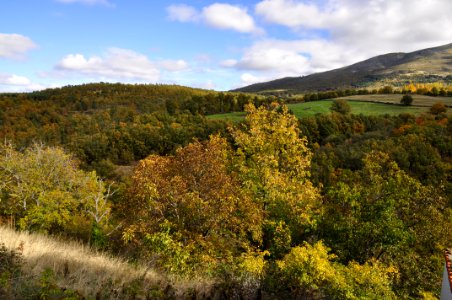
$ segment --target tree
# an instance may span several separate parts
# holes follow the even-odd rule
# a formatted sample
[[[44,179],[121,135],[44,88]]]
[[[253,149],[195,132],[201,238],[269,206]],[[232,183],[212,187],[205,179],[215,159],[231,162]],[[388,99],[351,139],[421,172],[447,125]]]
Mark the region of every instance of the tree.
[[[380,152],[372,152],[363,159],[364,169],[353,172],[349,171],[339,174],[338,183],[330,188],[324,201],[325,213],[321,226],[321,236],[343,263],[353,260],[362,263],[374,259],[397,268],[404,280],[397,282],[395,290],[400,295],[404,294],[415,297],[419,291],[434,291],[439,278],[441,265],[438,261],[438,249],[452,242],[451,221],[450,217],[451,211],[447,206],[447,201],[438,188],[423,185],[400,169],[396,163],[390,160],[387,154]]]
[[[381,88],[378,91],[379,94],[393,94],[394,92],[394,90],[392,86],[385,86]]]
[[[321,242],[317,242],[316,244],[312,245],[305,243],[301,246],[294,247],[282,260],[277,261],[277,270],[276,274],[279,285],[276,289],[286,289],[292,292],[287,298],[304,299],[397,299],[391,288],[392,279],[397,275],[397,269],[392,267],[388,267],[376,261],[370,261],[360,265],[356,262],[352,262],[347,265],[343,265],[334,261],[337,256],[329,253],[329,249]]]
[[[14,216],[18,221],[19,227],[23,229],[50,232],[61,232],[73,225],[76,219],[80,218],[99,225],[107,220],[110,210],[110,206],[104,193],[106,191],[104,183],[98,178],[94,172],[88,173],[78,169],[76,161],[62,149],[57,147],[46,147],[40,144],[36,144],[22,152],[16,151],[10,143],[0,147],[0,177],[2,182],[1,191],[0,214]]]
[[[446,112],[447,110],[447,109],[446,105],[442,102],[435,102],[430,109],[430,112],[435,115],[438,115]]]
[[[160,261],[168,269],[182,270],[186,267],[207,261],[214,262],[218,259],[227,259],[230,254],[237,254],[238,249],[249,248],[248,239],[260,241],[260,232],[261,214],[259,209],[241,189],[240,184],[230,170],[231,153],[226,140],[217,136],[212,136],[208,142],[195,142],[177,151],[175,155],[166,157],[153,155],[141,161],[135,170],[132,185],[129,193],[131,197],[127,210],[130,216],[129,225],[124,232],[124,241],[130,242],[144,254],[150,254],[148,244],[154,245],[154,251],[161,249],[161,255],[168,255]],[[182,252],[187,254],[182,263],[179,258]],[[167,247],[173,249],[171,254]]]
[[[343,115],[350,113],[351,109],[351,108],[347,101],[343,99],[336,99],[335,101],[334,99],[330,108],[331,111],[340,113],[341,114],[345,114]]]
[[[400,101],[401,104],[406,106],[410,106],[411,105],[413,101],[413,97],[411,95],[407,94],[406,94],[404,95],[403,95]]]
[[[271,248],[273,243],[280,241],[289,244],[285,246],[281,245],[277,249],[286,249],[290,244],[299,242],[306,229],[315,224],[319,203],[318,192],[309,180],[311,153],[307,145],[306,137],[301,138],[296,117],[290,114],[286,106],[268,109],[261,107],[256,109],[252,104],[246,107],[247,114],[244,126],[240,128],[236,128],[231,131],[237,150],[236,170],[239,175],[239,179],[255,201],[265,213],[266,223],[265,227],[269,229],[264,237],[264,247]],[[282,233],[292,239],[280,239]]]

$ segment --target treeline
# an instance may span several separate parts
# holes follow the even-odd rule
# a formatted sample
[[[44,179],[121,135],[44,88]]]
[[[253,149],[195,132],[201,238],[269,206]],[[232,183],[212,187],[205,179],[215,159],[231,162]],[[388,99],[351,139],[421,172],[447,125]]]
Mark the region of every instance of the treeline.
[[[61,145],[76,155],[87,166],[94,167],[104,176],[109,172],[101,168],[107,168],[113,164],[124,165],[141,159],[152,153],[161,154],[169,154],[179,147],[188,144],[194,137],[203,140],[213,133],[226,130],[226,123],[207,119],[203,115],[225,112],[242,111],[244,106],[250,102],[258,106],[269,103],[275,99],[271,97],[267,98],[241,94],[220,93],[178,86],[158,85],[131,85],[98,83],[52,89],[26,94],[0,94],[0,139],[13,141],[18,148],[27,147],[38,141],[50,145]]]
[[[342,97],[357,95],[384,94],[417,94],[422,95],[435,96],[452,97],[452,86],[445,86],[438,84],[430,83],[432,84],[412,84],[406,85],[399,89],[396,89],[391,86],[385,86],[378,89],[351,89],[328,91],[323,91],[315,93],[308,93],[303,96],[303,101],[312,101],[328,99],[332,99]]]

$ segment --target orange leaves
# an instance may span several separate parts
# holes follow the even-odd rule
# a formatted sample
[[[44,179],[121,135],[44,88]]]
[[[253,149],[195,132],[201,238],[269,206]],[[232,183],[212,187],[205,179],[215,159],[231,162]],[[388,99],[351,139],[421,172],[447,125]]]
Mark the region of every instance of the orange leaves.
[[[178,150],[174,156],[163,157],[159,156],[151,156],[141,161],[135,171],[130,192],[133,197],[131,220],[135,225],[137,221],[144,225],[143,229],[151,235],[161,230],[160,225],[163,221],[168,225],[172,233],[177,234],[172,238],[183,237],[184,244],[194,240],[200,247],[212,248],[216,251],[223,251],[227,248],[233,249],[239,244],[246,244],[245,235],[249,232],[259,215],[255,210],[252,203],[241,190],[240,186],[232,174],[228,170],[231,154],[226,140],[213,135],[210,140],[204,143],[196,142]]]

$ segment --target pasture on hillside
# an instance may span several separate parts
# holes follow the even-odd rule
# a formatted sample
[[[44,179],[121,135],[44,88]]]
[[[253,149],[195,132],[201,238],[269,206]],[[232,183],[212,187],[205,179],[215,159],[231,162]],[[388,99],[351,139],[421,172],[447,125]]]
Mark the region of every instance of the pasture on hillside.
[[[368,95],[355,95],[342,97],[337,99],[343,99],[349,101],[377,102],[384,103],[396,104],[400,104],[400,99],[401,101],[402,95],[400,94],[372,94]],[[447,107],[452,107],[452,97],[444,97],[438,96],[436,97],[424,95],[411,94],[413,98],[413,101],[412,105],[414,106],[431,107],[434,103],[439,102],[443,102]]]
[[[418,114],[428,112],[430,107],[433,103],[447,99],[448,103],[445,105],[452,106],[452,98],[441,97],[415,96],[415,102],[425,101],[423,102],[431,101],[431,105],[419,106],[410,106],[394,105],[400,101],[401,95],[359,95],[341,98],[339,98],[348,100],[352,114],[375,115],[382,115],[386,114],[393,115],[404,113]],[[331,113],[330,108],[333,100],[318,100],[320,101],[315,101],[291,104],[287,105],[290,110],[299,118],[321,114]],[[206,116],[211,119],[219,119],[237,122],[242,121],[246,113],[242,112],[235,112],[233,113],[218,114]],[[364,100],[352,100],[355,98],[361,97]],[[437,101],[433,101],[429,98],[437,99]],[[371,96],[381,96],[379,97],[369,97]],[[394,96],[397,96],[397,102],[396,100]]]

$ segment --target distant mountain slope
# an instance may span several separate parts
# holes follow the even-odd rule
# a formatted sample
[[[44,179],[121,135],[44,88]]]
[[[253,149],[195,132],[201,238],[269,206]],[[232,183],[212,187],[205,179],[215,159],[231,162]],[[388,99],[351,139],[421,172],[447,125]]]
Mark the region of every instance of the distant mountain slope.
[[[234,90],[244,92],[258,92],[274,90],[286,90],[302,92],[305,91],[315,91],[345,88],[357,88],[373,86],[379,83],[382,84],[386,83],[395,85],[399,85],[407,83],[411,81],[420,82],[428,82],[440,80],[452,81],[452,43],[443,46],[415,51],[410,53],[391,53],[374,57],[369,59],[346,67],[300,77],[288,77],[267,82],[255,84]]]

